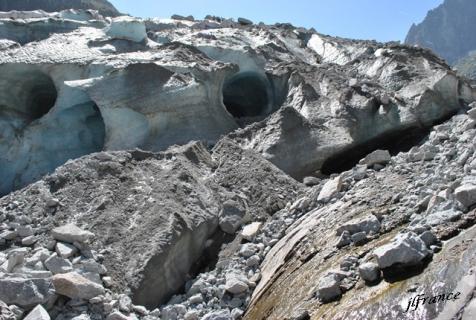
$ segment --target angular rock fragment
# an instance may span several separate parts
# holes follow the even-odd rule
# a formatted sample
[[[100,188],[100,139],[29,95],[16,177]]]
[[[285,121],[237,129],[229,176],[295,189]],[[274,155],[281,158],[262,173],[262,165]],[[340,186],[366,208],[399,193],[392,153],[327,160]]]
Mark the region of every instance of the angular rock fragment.
[[[362,279],[367,282],[372,283],[380,279],[381,273],[381,272],[378,265],[374,263],[370,262],[359,265],[359,274]]]
[[[75,242],[84,243],[89,241],[94,235],[93,233],[83,230],[73,224],[68,224],[63,226],[55,228],[51,232],[54,238],[59,241],[62,241],[73,244]]]
[[[38,304],[44,304],[53,298],[55,291],[52,282],[50,278],[16,278],[6,278],[0,279],[0,300],[8,304],[14,304],[23,307],[31,307]]]
[[[384,165],[391,161],[391,156],[389,152],[386,150],[375,150],[375,151],[369,154],[363,159],[360,162],[360,164],[364,164],[370,167],[377,164],[382,165]]]
[[[51,319],[47,311],[40,305],[38,305],[31,311],[28,314],[23,320],[49,320]]]
[[[336,194],[341,191],[342,187],[342,180],[341,176],[334,178],[325,183],[317,199],[318,201],[325,202],[329,201]]]
[[[57,242],[55,248],[58,255],[63,258],[69,258],[73,256],[79,250],[74,246],[72,245],[67,243]]]
[[[337,228],[336,233],[337,235],[341,235],[344,231],[348,231],[351,235],[356,233],[363,232],[366,234],[374,233],[378,233],[381,227],[380,221],[378,219],[375,215],[370,214],[362,218],[359,218],[352,220]]]
[[[342,278],[339,274],[334,273],[330,273],[320,279],[317,290],[317,295],[321,301],[325,303],[333,301],[337,299],[342,295],[342,291],[340,287]]]
[[[254,222],[250,224],[245,226],[241,232],[242,237],[247,240],[250,241],[252,241],[258,233],[262,224],[263,223],[258,222]]]
[[[75,272],[69,272],[71,273],[59,274],[54,275],[52,279],[56,293],[62,295],[66,296],[72,299],[83,299],[88,300],[104,293],[104,288],[100,285],[89,280]]]
[[[236,201],[228,200],[223,205],[223,207],[220,213],[219,220],[219,225],[222,230],[223,231],[229,234],[234,234],[239,227],[241,226],[243,218],[246,212],[245,212],[240,204]]]
[[[373,254],[376,257],[379,268],[383,269],[397,265],[406,266],[413,266],[421,264],[423,260],[430,256],[430,252],[426,246],[425,242],[419,238],[416,234],[409,232],[410,233],[399,234],[388,244],[382,246],[374,250]]]
[[[69,260],[59,257],[56,253],[52,255],[46,260],[44,262],[45,267],[54,274],[67,273],[73,271],[73,266],[72,264]]]
[[[235,277],[230,277],[226,282],[225,289],[232,294],[239,294],[247,291],[248,289],[248,285],[244,282]]]
[[[476,186],[474,185],[465,185],[458,187],[455,191],[455,196],[458,201],[466,207],[469,207],[475,204],[476,204]]]

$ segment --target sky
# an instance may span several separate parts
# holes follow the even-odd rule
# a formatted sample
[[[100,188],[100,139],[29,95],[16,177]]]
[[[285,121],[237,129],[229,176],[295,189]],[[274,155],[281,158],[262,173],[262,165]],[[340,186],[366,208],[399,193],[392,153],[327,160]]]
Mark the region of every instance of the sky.
[[[441,4],[444,0],[230,0],[109,0],[119,11],[140,17],[152,17],[169,18],[172,14],[189,15],[202,19],[208,14],[229,18],[245,17],[257,23],[261,21],[270,24],[278,22],[289,22],[296,26],[300,26],[308,28],[314,27],[320,33],[348,38],[384,41],[403,41],[412,23],[418,23],[423,20],[427,12]]]

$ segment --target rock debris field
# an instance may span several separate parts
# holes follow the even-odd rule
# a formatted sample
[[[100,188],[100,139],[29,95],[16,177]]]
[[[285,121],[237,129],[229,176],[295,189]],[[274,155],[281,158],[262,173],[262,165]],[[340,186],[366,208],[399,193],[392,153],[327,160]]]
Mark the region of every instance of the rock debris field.
[[[286,23],[273,25],[209,16],[202,20],[175,15],[169,19],[142,19],[121,15],[105,1],[89,1],[88,8],[64,1],[57,7],[18,7],[17,11],[0,12],[0,272],[0,319],[116,320],[405,319],[474,319],[476,312],[476,104],[476,90],[429,50],[397,44],[334,38]],[[459,292],[458,299],[422,304],[408,312],[408,300],[418,295],[433,296]]]

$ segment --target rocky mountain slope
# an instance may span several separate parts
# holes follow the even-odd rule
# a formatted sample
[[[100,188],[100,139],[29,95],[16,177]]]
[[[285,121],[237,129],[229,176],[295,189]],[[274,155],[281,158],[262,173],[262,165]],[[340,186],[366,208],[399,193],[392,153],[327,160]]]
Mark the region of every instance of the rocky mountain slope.
[[[0,193],[0,294],[2,318],[9,319],[205,320],[238,319],[412,319],[455,318],[470,319],[474,312],[474,248],[473,241],[476,197],[474,140],[476,133],[476,90],[428,50],[394,44],[334,38],[287,24],[267,25],[208,16],[204,20],[175,16],[171,19],[106,18],[94,12],[77,10],[57,12],[0,12]],[[423,293],[429,295],[452,294],[453,299],[420,305],[405,312],[408,299]]]
[[[475,80],[476,80],[476,52],[472,51],[466,56],[455,63],[454,68],[460,74],[470,79]]]
[[[101,14],[105,16],[118,16],[119,12],[109,1],[105,0],[12,0],[0,0],[0,11],[6,12],[7,11],[25,11],[42,10],[48,12],[56,12],[69,9],[79,9],[88,10],[86,9],[96,10]]]
[[[419,46],[431,49],[446,60],[450,64],[456,63],[459,59],[463,58],[470,52],[476,49],[476,36],[472,30],[474,30],[474,21],[476,18],[476,3],[471,0],[446,0],[440,6],[430,11],[422,23],[412,26],[406,38],[405,43]]]

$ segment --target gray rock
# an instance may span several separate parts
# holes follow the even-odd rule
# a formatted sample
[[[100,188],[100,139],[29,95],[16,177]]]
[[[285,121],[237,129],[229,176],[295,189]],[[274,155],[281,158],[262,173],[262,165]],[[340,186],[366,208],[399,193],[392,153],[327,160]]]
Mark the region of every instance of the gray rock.
[[[303,184],[310,187],[313,186],[317,185],[321,182],[320,181],[318,178],[310,176],[311,177],[305,177],[303,180]]]
[[[437,226],[443,224],[447,222],[454,221],[458,220],[461,216],[463,214],[459,211],[452,209],[448,209],[450,210],[441,211],[433,213],[429,215],[423,219],[423,222],[431,226]]]
[[[132,307],[132,301],[130,297],[124,294],[121,294],[118,300],[119,308],[119,310],[124,312],[128,313],[131,311]]]
[[[53,298],[55,292],[50,278],[34,278],[30,279],[22,278],[4,278],[0,280],[0,300],[8,304],[8,305],[13,304],[23,307],[32,307],[38,304],[44,304],[48,302]]]
[[[351,239],[356,245],[360,245],[364,244],[367,240],[367,236],[366,232],[362,231],[362,232],[355,233],[351,235]]]
[[[341,235],[344,231],[348,231],[351,235],[356,233],[363,232],[366,234],[374,233],[378,233],[381,227],[381,225],[377,217],[371,214],[361,218],[359,218],[352,220],[345,224],[337,228],[336,233],[337,235]]]
[[[455,190],[455,196],[458,201],[466,207],[469,207],[475,204],[476,204],[476,185],[462,185]]]
[[[222,230],[223,231],[229,234],[234,234],[238,228],[242,225],[243,219],[246,212],[238,202],[229,200],[223,204],[223,207],[220,213],[219,220],[219,225]]]
[[[63,295],[73,299],[83,299],[88,300],[104,293],[104,288],[100,285],[87,279],[79,274],[74,272],[63,274],[57,274],[53,276],[52,280],[57,294]]]
[[[188,16],[184,16],[176,14],[175,14],[171,16],[171,19],[180,20],[191,21],[195,21],[194,17],[190,15]]]
[[[421,240],[425,243],[428,248],[438,242],[438,240],[437,238],[431,230],[427,230],[420,235],[419,236]]]
[[[68,224],[63,226],[52,229],[52,234],[56,240],[74,244],[72,243],[76,242],[82,243],[87,242],[93,238],[94,234],[88,231],[81,229],[73,224]]]
[[[199,320],[200,318],[198,311],[194,310],[190,310],[192,311],[188,311],[184,316],[184,320]]]
[[[252,242],[258,233],[262,225],[262,223],[260,222],[254,222],[250,224],[245,226],[241,232],[241,236],[245,239]]]
[[[340,235],[336,245],[337,248],[341,248],[350,244],[352,241],[351,235],[349,231],[345,230],[340,234]]]
[[[339,176],[326,182],[323,187],[317,199],[318,201],[325,202],[329,201],[332,197],[342,190],[342,180],[341,176]]]
[[[38,241],[38,237],[33,235],[29,236],[28,236],[24,238],[23,238],[21,242],[23,246],[31,246],[37,242]]]
[[[381,272],[377,264],[370,262],[362,264],[361,264],[358,269],[360,277],[365,281],[371,283],[375,282],[379,280],[381,276]]]
[[[58,255],[63,258],[69,258],[75,255],[78,251],[78,249],[74,246],[70,244],[67,243],[57,242],[55,248]]]
[[[37,305],[23,320],[49,320],[51,319],[48,313],[41,305]]]
[[[231,315],[229,310],[224,310],[220,311],[216,311],[208,313],[201,319],[203,320],[234,320]]]
[[[66,273],[73,271],[73,266],[72,264],[69,260],[59,257],[56,253],[52,255],[49,258],[44,261],[44,264],[47,270],[51,271],[53,274],[57,274]]]
[[[317,290],[317,294],[319,298],[322,302],[327,303],[335,300],[339,298],[342,294],[340,286],[342,278],[338,274],[334,273],[330,273],[320,279]]]
[[[376,150],[369,154],[358,163],[363,164],[364,164],[368,166],[369,167],[379,164],[380,165],[386,165],[391,160],[391,156],[389,152],[386,150]]]
[[[115,311],[111,313],[106,317],[106,320],[131,320],[131,318],[130,318],[118,311]]]
[[[240,17],[239,19],[238,17],[238,23],[242,25],[251,25],[254,23],[250,20],[245,18]]]
[[[166,320],[173,320],[181,318],[186,314],[187,310],[186,306],[179,304],[175,304],[177,305],[171,305],[167,306],[162,310],[161,315],[161,319]]]
[[[232,294],[237,295],[235,294],[240,294],[247,291],[249,287],[248,286],[245,282],[238,279],[234,277],[230,277],[226,282],[225,287],[226,291],[231,293]]]
[[[16,229],[17,232],[19,237],[24,238],[30,236],[34,234],[33,228],[31,226],[27,225],[25,226],[20,226],[17,228]]]
[[[389,243],[374,250],[374,256],[376,257],[379,268],[384,269],[395,265],[410,266],[418,265],[426,258],[430,255],[430,251],[427,248],[425,243],[415,234],[410,232],[410,233],[399,234]]]

